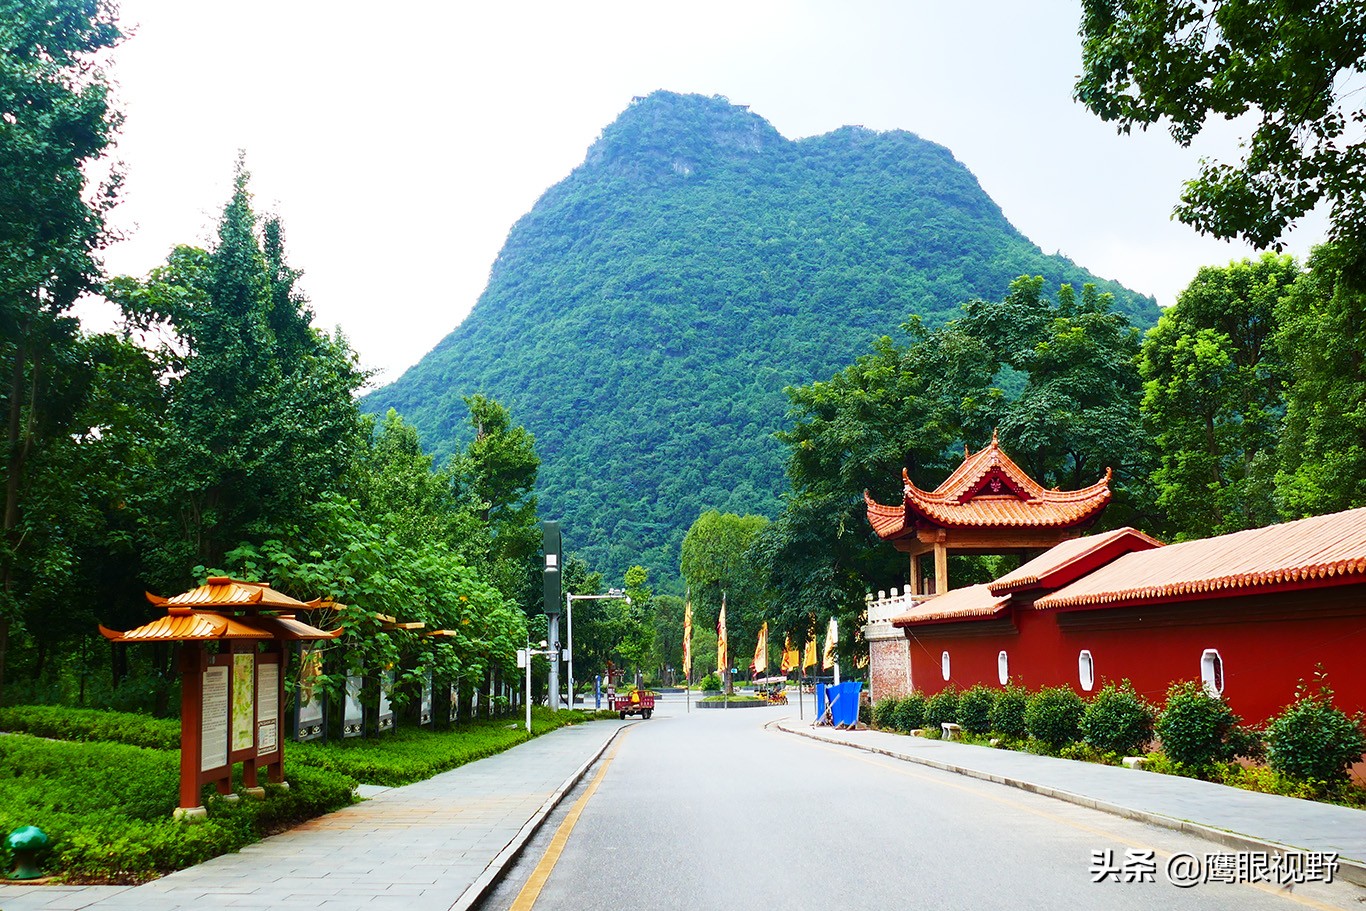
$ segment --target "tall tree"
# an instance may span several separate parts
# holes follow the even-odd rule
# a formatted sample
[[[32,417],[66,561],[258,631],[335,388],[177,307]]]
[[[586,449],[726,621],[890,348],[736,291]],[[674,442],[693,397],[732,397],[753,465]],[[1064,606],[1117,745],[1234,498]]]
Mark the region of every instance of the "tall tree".
[[[1287,389],[1286,414],[1279,449],[1281,466],[1276,476],[1276,493],[1283,512],[1296,518],[1366,505],[1366,292],[1344,277],[1353,256],[1335,244],[1316,248],[1308,263],[1308,271],[1294,285],[1276,308],[1281,327],[1276,346],[1295,380]]]
[[[1141,386],[1135,361],[1139,348],[1139,334],[1123,314],[1112,310],[1109,297],[1087,284],[1078,298],[1070,286],[1060,285],[1053,303],[1044,296],[1042,278],[1023,276],[1013,281],[1004,302],[993,306],[1020,326],[1004,338],[981,332],[982,325],[975,319],[979,302],[968,303],[961,326],[964,331],[983,338],[998,361],[1026,377],[1020,396],[1000,409],[999,434],[1031,475],[1044,485],[1074,489],[1094,483],[1109,468],[1114,470],[1116,495],[1107,520],[1128,522],[1147,500],[1145,488],[1148,471],[1143,435],[1137,407]]]
[[[0,466],[4,484],[3,539],[0,543],[0,685],[2,681],[10,627],[16,613],[15,581],[25,572],[26,502],[33,491],[25,475],[44,447],[64,440],[73,411],[70,398],[60,403],[76,345],[76,322],[68,313],[77,296],[93,288],[100,272],[94,255],[108,240],[104,218],[113,201],[118,179],[93,188],[87,178],[90,166],[102,158],[118,127],[119,117],[109,104],[107,80],[97,64],[100,54],[122,40],[111,5],[100,0],[0,0],[0,169],[0,372],[6,426],[5,451]]]
[[[1356,0],[1083,0],[1083,73],[1076,86],[1076,97],[1104,120],[1116,122],[1123,133],[1165,120],[1175,141],[1186,147],[1215,115],[1229,120],[1251,114],[1257,126],[1241,147],[1247,151],[1237,164],[1203,161],[1199,175],[1186,183],[1176,215],[1199,230],[1223,238],[1241,237],[1260,248],[1276,244],[1292,225],[1322,201],[1330,206],[1333,238],[1339,242],[1340,274],[1360,289],[1366,285],[1366,149],[1360,137],[1366,113],[1351,97],[1361,89],[1353,79],[1366,68],[1366,7]]]
[[[488,559],[493,583],[530,612],[539,599],[540,585],[536,562],[541,540],[534,492],[540,460],[535,450],[535,439],[523,426],[513,424],[508,409],[498,402],[478,394],[465,397],[474,438],[452,464],[458,490],[475,504],[489,532]]]
[[[1257,260],[1203,268],[1144,340],[1140,364],[1145,389],[1141,409],[1159,459],[1153,478],[1165,531],[1181,539],[1210,536],[1268,524],[1278,517],[1273,488],[1276,447],[1281,428],[1286,374],[1275,340],[1278,304],[1301,273],[1293,258],[1269,253]]]
[[[710,510],[700,515],[685,535],[681,550],[680,571],[692,594],[695,629],[709,629],[714,627],[724,592],[727,603],[727,628],[731,644],[752,641],[765,617],[768,607],[763,568],[756,557],[755,544],[770,522],[766,517],[754,515],[742,516]],[[732,654],[739,655],[744,649],[732,645]],[[733,659],[737,667],[744,663]]]
[[[181,247],[145,281],[119,279],[110,283],[108,294],[124,311],[133,326],[160,329],[168,338],[162,349],[167,399],[166,418],[155,448],[159,506],[147,509],[152,584],[172,589],[189,582],[194,566],[221,566],[226,552],[244,541],[261,538],[337,487],[362,437],[354,395],[364,379],[345,340],[308,327],[306,302],[294,286],[298,273],[286,266],[278,225],[270,230],[270,257],[263,251],[248,186],[250,176],[239,159],[232,196],[219,221],[217,243],[210,252]]]

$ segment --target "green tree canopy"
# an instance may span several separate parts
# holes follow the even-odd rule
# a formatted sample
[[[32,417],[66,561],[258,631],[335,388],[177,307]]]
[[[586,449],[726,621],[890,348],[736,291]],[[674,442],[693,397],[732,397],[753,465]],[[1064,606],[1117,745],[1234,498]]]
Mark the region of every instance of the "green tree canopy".
[[[1199,175],[1186,183],[1176,215],[1199,230],[1223,238],[1242,237],[1260,249],[1277,243],[1294,223],[1321,202],[1328,203],[1342,266],[1359,288],[1366,280],[1366,149],[1360,138],[1366,115],[1354,97],[1362,87],[1357,79],[1366,67],[1366,10],[1358,0],[1317,0],[1289,3],[1279,0],[1083,0],[1083,73],[1076,85],[1076,97],[1104,120],[1116,122],[1123,133],[1165,120],[1176,142],[1188,146],[1211,119],[1250,116],[1257,122],[1238,164],[1204,160]]]
[[[1268,524],[1277,518],[1273,484],[1276,450],[1284,407],[1286,369],[1275,341],[1280,303],[1301,273],[1293,258],[1269,253],[1257,260],[1203,268],[1144,340],[1140,365],[1145,387],[1141,410],[1159,460],[1152,477],[1164,526],[1160,529],[1181,539],[1210,536]]]
[[[1296,518],[1366,505],[1366,292],[1344,277],[1354,255],[1333,244],[1315,249],[1306,272],[1281,300],[1276,310],[1281,329],[1276,341],[1276,353],[1286,364],[1294,381],[1287,387],[1285,420],[1279,448],[1280,464],[1275,483],[1277,498],[1285,515]]]
[[[100,54],[122,40],[112,5],[98,0],[0,0],[0,171],[0,389],[7,428],[0,473],[4,491],[3,534],[0,540],[0,684],[3,680],[10,625],[18,612],[18,592],[52,570],[53,551],[41,552],[29,530],[52,519],[29,508],[31,499],[44,500],[49,507],[60,492],[37,488],[30,469],[50,456],[59,463],[67,456],[57,451],[68,446],[83,384],[75,322],[68,311],[79,296],[95,287],[100,273],[94,254],[108,242],[104,217],[114,201],[118,177],[98,187],[86,178],[92,164],[103,158],[121,119],[109,103],[107,78],[98,65]],[[52,481],[52,472],[39,471],[34,473]]]

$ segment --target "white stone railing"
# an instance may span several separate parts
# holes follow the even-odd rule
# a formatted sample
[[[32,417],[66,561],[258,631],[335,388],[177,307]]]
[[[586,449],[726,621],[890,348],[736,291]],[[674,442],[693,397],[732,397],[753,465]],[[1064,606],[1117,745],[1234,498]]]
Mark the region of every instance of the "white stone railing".
[[[875,597],[870,592],[866,597],[867,624],[864,630],[864,639],[893,638],[903,638],[903,633],[891,626],[892,619],[908,611],[916,603],[908,586],[904,592],[895,587],[889,592],[879,591]]]

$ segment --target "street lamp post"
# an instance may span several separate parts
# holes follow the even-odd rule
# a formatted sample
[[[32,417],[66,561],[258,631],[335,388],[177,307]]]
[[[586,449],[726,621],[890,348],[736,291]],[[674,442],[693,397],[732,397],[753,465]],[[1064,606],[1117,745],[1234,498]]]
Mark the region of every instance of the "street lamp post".
[[[574,680],[572,614],[572,603],[576,600],[623,600],[629,605],[632,600],[620,589],[610,589],[606,595],[577,595],[566,592],[567,646],[568,705],[570,709],[574,709]],[[554,697],[558,700],[558,694]]]

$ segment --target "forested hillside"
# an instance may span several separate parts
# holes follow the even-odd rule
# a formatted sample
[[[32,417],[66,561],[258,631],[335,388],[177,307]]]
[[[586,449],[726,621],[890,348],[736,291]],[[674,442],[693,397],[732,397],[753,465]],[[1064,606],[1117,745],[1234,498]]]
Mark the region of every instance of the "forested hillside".
[[[785,454],[772,435],[784,422],[784,387],[829,377],[916,313],[935,326],[959,314],[959,305],[974,298],[999,299],[1016,275],[1042,275],[1048,284],[1095,282],[1136,325],[1151,326],[1158,312],[1154,301],[1092,275],[1063,257],[1045,255],[1013,227],[951,151],[906,132],[846,127],[821,136],[791,142],[760,117],[721,98],[658,92],[635,100],[589,149],[584,163],[546,193],[512,229],[478,304],[460,325],[399,380],[364,399],[367,410],[395,408],[419,429],[424,445],[441,459],[456,451],[468,426],[463,397],[478,392],[500,400],[534,436],[542,464],[538,489],[542,515],[563,521],[567,546],[615,581],[630,563],[644,563],[665,579],[676,574],[682,536],[703,510],[776,515]]]

